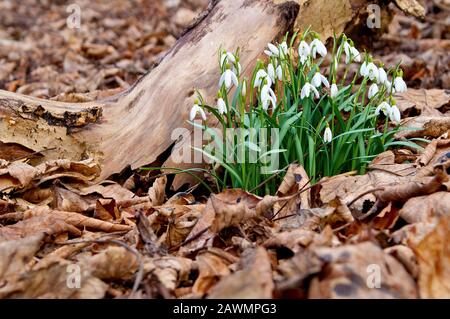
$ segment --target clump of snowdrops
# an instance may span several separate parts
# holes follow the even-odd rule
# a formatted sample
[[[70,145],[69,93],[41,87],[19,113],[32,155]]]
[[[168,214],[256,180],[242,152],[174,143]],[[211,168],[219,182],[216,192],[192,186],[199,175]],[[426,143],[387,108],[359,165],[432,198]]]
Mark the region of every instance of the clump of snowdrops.
[[[190,121],[210,136],[212,142],[197,150],[203,153],[212,165],[211,169],[219,190],[229,187],[241,188],[261,194],[274,193],[290,163],[298,163],[304,167],[312,183],[325,176],[331,176],[353,170],[363,173],[368,163],[378,154],[395,145],[415,146],[411,141],[393,141],[401,118],[400,112],[393,97],[394,92],[404,92],[408,89],[402,78],[402,71],[398,66],[386,70],[380,61],[375,61],[371,55],[358,51],[352,40],[343,35],[333,40],[332,52],[328,51],[318,34],[308,30],[301,34],[297,34],[288,40],[288,35],[281,44],[268,44],[266,62],[258,61],[251,77],[246,79],[241,72],[239,50],[231,53],[220,48],[219,57],[220,77],[216,101],[205,101],[200,93],[190,112]],[[210,125],[207,117],[213,115],[219,124],[218,129]],[[351,66],[354,62],[358,64],[358,72],[349,78]],[[322,66],[327,58],[331,61],[326,68]],[[344,70],[338,74],[338,65],[344,65]],[[228,135],[226,130],[240,133]]]

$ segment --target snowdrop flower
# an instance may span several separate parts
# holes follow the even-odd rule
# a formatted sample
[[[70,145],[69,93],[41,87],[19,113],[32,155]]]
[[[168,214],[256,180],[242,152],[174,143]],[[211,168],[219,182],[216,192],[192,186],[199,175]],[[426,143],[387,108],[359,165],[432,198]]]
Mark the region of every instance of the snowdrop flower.
[[[379,73],[378,69],[374,63],[372,62],[369,63],[365,62],[361,65],[360,72],[360,74],[364,77],[369,77],[369,78],[371,81],[376,80],[378,81],[379,77]]]
[[[268,66],[268,67],[267,71],[268,75],[272,81],[273,82],[275,82],[275,69],[272,63],[271,62]]]
[[[324,132],[324,136],[323,139],[325,143],[328,143],[332,141],[333,135],[332,137],[332,132],[327,123],[327,126]]]
[[[327,50],[325,46],[320,40],[316,38],[316,39],[313,40],[310,45],[311,51],[311,55],[314,57],[312,58],[316,58],[317,54],[317,53],[323,57],[325,57],[327,54]]]
[[[393,88],[391,82],[387,80],[385,83],[387,93],[392,94],[390,93],[394,94],[396,90],[395,90],[394,86]]]
[[[337,96],[338,92],[338,88],[336,84],[334,82],[331,86],[331,94],[330,94],[332,98],[335,98]]]
[[[402,78],[402,77],[397,76],[394,80],[395,91],[401,93],[406,92],[407,90],[407,86],[405,82]]]
[[[270,87],[272,85],[272,81],[270,77],[266,71],[262,69],[261,69],[255,74],[254,88],[259,87],[263,84],[263,82],[265,79]]]
[[[378,85],[375,83],[373,83],[370,87],[368,93],[369,100],[370,99],[372,99],[379,91]]]
[[[347,42],[344,42],[343,47],[344,45],[344,51],[346,56],[345,61],[346,64],[349,64],[352,58],[357,62],[361,62],[361,56],[359,52],[355,47],[351,45]]]
[[[329,82],[326,77],[321,74],[318,72],[316,72],[312,79],[312,83],[316,88],[321,86],[323,84],[328,88],[330,87]]]
[[[375,113],[378,116],[382,110],[383,114],[387,116],[390,113],[391,107],[387,102],[383,102],[376,108]]]
[[[206,115],[203,109],[198,105],[198,101],[195,101],[195,103],[192,108],[190,112],[190,117],[189,115],[190,121],[193,121],[198,113],[200,113],[201,116],[204,121],[206,120]]]
[[[319,99],[319,93],[315,87],[309,83],[305,83],[301,91],[301,99],[304,99],[305,97],[309,97],[312,90],[314,92],[316,100],[318,97]]]
[[[381,84],[386,84],[384,83],[388,82],[387,75],[386,71],[381,67],[378,70],[378,83]]]
[[[236,59],[234,55],[235,54],[229,53],[231,52],[224,51],[221,55],[220,61],[220,65],[222,68],[225,62],[230,63],[236,63]]]
[[[246,82],[247,83],[245,79],[242,84],[241,91],[241,95],[244,97],[246,97],[247,90],[247,86]]]
[[[235,75],[240,75],[241,73],[241,64],[238,62],[234,64],[233,67],[233,73],[237,74]]]
[[[392,105],[389,111],[389,118],[392,122],[396,122],[397,123],[401,121],[401,115],[399,110],[397,106],[396,105]]]
[[[280,44],[280,52],[281,52],[283,56],[287,56],[289,52],[288,46],[286,42],[287,41],[285,41]]]
[[[268,55],[269,57],[276,56],[274,57],[278,57],[280,56],[280,52],[278,48],[273,44],[272,43],[268,43],[268,46],[269,50],[266,50],[264,51],[266,55]]]
[[[301,64],[304,64],[306,60],[307,60],[311,53],[311,49],[309,45],[304,41],[301,41],[301,42],[298,49],[299,56]]]
[[[217,104],[217,106],[219,114],[226,114],[227,112],[227,108],[225,102],[222,98],[219,98]]]
[[[267,111],[268,108],[270,103],[272,104],[273,109],[275,109],[277,105],[277,100],[276,96],[274,92],[270,87],[269,85],[266,85],[262,88],[261,93],[261,97],[262,105],[263,109]]]
[[[219,87],[222,87],[223,84],[225,84],[225,86],[228,90],[233,84],[237,86],[238,86],[238,79],[235,73],[228,68],[227,68],[225,72],[222,75],[219,82]]]
[[[279,81],[282,81],[283,77],[283,71],[281,65],[279,65],[276,70],[276,74]]]

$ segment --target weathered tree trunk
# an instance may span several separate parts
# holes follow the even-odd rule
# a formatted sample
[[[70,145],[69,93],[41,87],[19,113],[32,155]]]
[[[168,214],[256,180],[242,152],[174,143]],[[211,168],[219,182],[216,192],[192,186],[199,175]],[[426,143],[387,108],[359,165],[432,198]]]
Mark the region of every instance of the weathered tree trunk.
[[[157,67],[138,81],[130,90],[108,100],[89,103],[74,104],[38,99],[0,90],[0,158],[14,158],[15,153],[21,154],[25,151],[42,153],[41,160],[60,158],[76,160],[91,157],[97,159],[102,168],[101,180],[129,166],[133,169],[151,163],[174,143],[170,136],[174,129],[183,127],[192,128],[187,122],[188,114],[194,100],[194,89],[200,90],[207,101],[213,101],[217,93],[219,75],[217,54],[219,47],[229,50],[241,49],[241,63],[244,74],[250,72],[255,62],[268,43],[285,34],[295,24],[302,26],[303,10],[305,21],[322,25],[327,36],[336,25],[339,33],[363,9],[364,0],[339,0],[340,10],[333,10],[335,4],[327,0],[310,1],[306,0],[287,1],[275,0],[213,0],[208,11],[185,35],[181,37]],[[321,19],[314,19],[314,14]],[[301,13],[297,19],[299,8]]]
[[[218,50],[221,46],[229,51],[241,47],[242,55],[241,64],[244,72],[251,68],[267,43],[282,35],[292,27],[297,15],[299,6],[293,2],[275,4],[269,0],[235,0],[231,1],[213,1],[207,14],[181,38],[177,42],[157,67],[138,81],[130,90],[108,101],[76,104],[51,101],[29,97],[5,91],[0,91],[0,139],[4,153],[17,148],[8,143],[18,144],[36,152],[42,152],[45,159],[64,158],[78,160],[82,158],[91,157],[97,158],[102,168],[100,179],[106,178],[130,165],[135,168],[151,163],[174,143],[171,139],[171,132],[178,127],[191,127],[187,122],[189,112],[194,100],[194,88],[200,90],[209,101],[213,100],[218,91]]]

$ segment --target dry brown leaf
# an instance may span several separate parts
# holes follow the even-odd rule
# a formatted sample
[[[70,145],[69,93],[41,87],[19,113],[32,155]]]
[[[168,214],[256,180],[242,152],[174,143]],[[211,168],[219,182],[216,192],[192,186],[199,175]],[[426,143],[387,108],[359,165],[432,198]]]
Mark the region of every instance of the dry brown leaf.
[[[58,216],[46,214],[45,215],[29,216],[24,220],[12,225],[7,226],[0,228],[0,239],[7,240],[15,240],[31,236],[36,234],[57,235],[68,232],[76,236],[80,236],[81,232],[77,228]]]
[[[315,237],[319,235],[316,232],[305,229],[295,229],[279,233],[265,241],[263,245],[267,248],[276,248],[285,247],[291,250],[295,253],[301,250],[301,247],[306,247],[313,242]]]
[[[167,176],[163,176],[158,178],[154,181],[153,185],[148,191],[148,195],[150,199],[150,202],[155,206],[159,206],[163,204],[165,199],[165,189],[167,182]]]
[[[403,206],[399,213],[400,217],[402,217],[406,222],[411,223],[424,222],[428,221],[432,217],[439,217],[444,216],[449,214],[450,210],[450,192],[437,192],[430,195],[410,198]]]
[[[439,222],[433,231],[428,234],[414,249],[418,256],[419,270],[419,280],[418,280],[420,295],[423,298],[450,298],[450,247],[449,243],[450,239],[450,214],[440,218]]]
[[[416,111],[422,115],[433,116],[440,116],[443,114],[437,110],[450,102],[450,94],[445,90],[432,89],[432,90],[419,89],[415,89],[409,88],[407,92],[403,93],[399,93],[395,95],[395,99],[396,99],[399,110],[404,114],[414,108]]]
[[[56,298],[65,298],[94,299],[103,298],[108,287],[109,286],[99,279],[90,275],[89,271],[80,270],[81,279],[79,289],[74,286],[68,285],[68,276],[72,273],[67,270],[76,269],[77,266],[64,261],[59,261],[51,264],[44,268],[34,269],[20,273],[17,279],[11,282],[7,285],[0,288],[0,298]]]
[[[382,249],[370,242],[364,242],[356,245],[349,245],[331,248],[324,247],[316,248],[315,252],[321,260],[327,263],[319,276],[315,277],[311,283],[309,290],[309,298],[417,298],[418,296],[414,280],[397,260],[388,254],[384,253]],[[380,288],[375,287],[377,276],[372,276],[379,270]]]
[[[405,268],[411,275],[415,279],[417,279],[419,272],[419,266],[415,254],[413,250],[407,246],[401,245],[396,245],[391,247],[386,248],[384,251],[392,256],[398,260]]]
[[[412,117],[405,119],[402,123],[401,128],[395,135],[396,139],[408,138],[419,137],[424,137],[437,138],[449,132],[450,130],[450,117],[446,116],[435,117],[425,116],[419,116],[417,117]]]
[[[197,295],[202,296],[208,293],[211,287],[215,285],[221,278],[227,276],[231,273],[229,267],[230,264],[235,262],[239,259],[219,249],[212,249],[199,253],[196,257],[196,263],[198,268],[199,274],[192,288],[192,292]]]
[[[108,280],[120,279],[123,280],[130,280],[139,267],[139,263],[136,255],[132,253],[123,247],[119,247],[109,246],[98,254],[87,258],[81,261],[81,264],[84,269],[90,269],[93,276],[101,279]]]
[[[248,249],[242,254],[240,262],[239,270],[232,274],[221,279],[216,286],[211,289],[208,295],[208,298],[213,299],[266,299],[272,298],[274,286],[272,275],[272,268],[270,259],[266,250],[260,246],[254,249]]]
[[[53,209],[57,210],[73,212],[81,213],[87,211],[89,208],[89,203],[85,200],[79,195],[69,190],[59,187],[52,187],[53,197],[53,202],[51,206]]]
[[[151,263],[155,266],[154,272],[160,283],[162,283],[168,290],[172,291],[179,286],[180,283],[187,280],[191,271],[193,262],[191,259],[179,257],[162,257],[157,259],[153,259]]]
[[[26,238],[14,240],[8,240],[0,242],[0,287],[8,284],[14,276],[16,276],[25,270],[27,265],[38,251],[40,249],[43,239],[43,234],[38,234]]]

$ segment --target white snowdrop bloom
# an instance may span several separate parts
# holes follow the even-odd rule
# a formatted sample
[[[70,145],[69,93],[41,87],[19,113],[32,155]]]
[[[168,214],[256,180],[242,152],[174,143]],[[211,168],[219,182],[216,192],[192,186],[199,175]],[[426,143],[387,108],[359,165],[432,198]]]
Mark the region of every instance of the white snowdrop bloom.
[[[391,107],[387,102],[381,102],[383,103],[379,104],[375,111],[375,113],[377,116],[381,113],[379,112],[383,112],[383,114],[387,116],[390,113]]]
[[[262,105],[263,109],[267,111],[268,108],[270,104],[272,104],[272,108],[275,109],[277,105],[277,100],[276,96],[274,92],[269,85],[266,85],[262,88],[261,93],[261,97]]]
[[[285,56],[287,56],[289,52],[289,49],[287,44],[285,40],[284,43],[283,41],[280,45],[280,52]]]
[[[324,136],[323,139],[325,143],[328,143],[332,141],[333,135],[332,137],[332,132],[328,125],[327,126],[324,132]]]
[[[392,105],[389,111],[389,119],[393,122],[399,123],[401,120],[401,115],[399,110],[397,106],[396,105]]]
[[[338,88],[336,84],[334,82],[331,86],[331,97],[334,98],[337,96],[338,92]]]
[[[380,84],[384,84],[388,81],[387,76],[387,74],[385,70],[381,67],[378,70],[378,83]]]
[[[376,80],[378,83],[379,75],[378,69],[374,63],[370,62],[370,63],[365,62],[361,65],[360,74],[364,77],[369,77],[369,78],[371,81]]]
[[[375,83],[373,83],[370,87],[368,93],[369,100],[370,99],[372,99],[379,91],[378,85]]]
[[[227,108],[225,102],[222,98],[219,98],[217,103],[217,107],[219,114],[226,114],[227,112]]]
[[[263,84],[264,81],[267,81],[269,86],[273,85],[272,84],[272,81],[270,77],[266,71],[262,69],[261,69],[255,74],[254,88],[259,87]]]
[[[368,63],[366,61],[362,63],[360,69],[360,75],[364,77],[366,77],[367,71],[367,67]]]
[[[394,88],[389,80],[388,79],[385,83],[387,93],[389,94],[393,93],[391,94],[395,94],[395,90],[396,92],[395,88]]]
[[[241,64],[238,62],[234,64],[233,67],[233,73],[237,74],[235,75],[240,75],[241,73]]]
[[[313,58],[316,58],[317,54],[317,53],[323,57],[325,57],[327,54],[327,50],[325,46],[320,40],[316,38],[316,39],[313,40],[310,45],[311,50],[311,54]]]
[[[246,81],[245,79],[242,84],[241,93],[242,96],[245,97],[246,97],[247,90],[247,86]]]
[[[233,84],[237,86],[238,86],[238,79],[236,75],[232,70],[228,69],[222,74],[222,75],[219,82],[219,87],[222,87],[223,84],[225,84],[225,86],[228,90]]]
[[[361,55],[359,51],[354,47],[350,47],[352,48],[350,50],[353,57],[354,61],[359,63],[360,61],[361,63]]]
[[[191,109],[189,119],[190,117],[190,121],[193,121],[199,112],[203,120],[206,120],[206,115],[204,111],[198,104],[199,103],[195,103]]]
[[[275,82],[275,69],[272,63],[271,62],[268,66],[268,67],[267,71],[268,75],[272,81],[273,82]]]
[[[315,87],[309,83],[305,83],[301,91],[301,99],[303,99],[310,96],[311,91],[313,91],[314,94],[316,99],[319,98],[319,93]]]
[[[283,79],[283,71],[281,65],[279,65],[276,70],[276,74],[279,81],[282,81]]]
[[[273,44],[272,43],[268,43],[268,46],[269,50],[266,50],[264,51],[266,55],[268,55],[269,57],[276,56],[274,57],[279,57],[280,55],[279,49]]]
[[[351,46],[350,45],[346,40],[343,44],[343,48],[345,55],[345,62],[347,65],[350,61],[351,56],[350,51]]]
[[[223,66],[225,62],[230,63],[235,63],[236,61],[236,59],[233,53],[224,51],[221,56],[220,63],[221,67]]]
[[[312,83],[316,88],[321,86],[323,84],[328,88],[330,87],[329,82],[326,77],[321,74],[318,72],[316,72],[311,81]]]
[[[311,50],[310,46],[304,41],[301,41],[298,50],[300,61],[303,65],[308,58],[310,56]]]
[[[402,78],[403,77],[396,77],[394,80],[395,91],[399,93],[402,93],[407,91],[407,86],[405,82]]]

